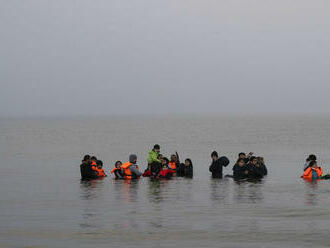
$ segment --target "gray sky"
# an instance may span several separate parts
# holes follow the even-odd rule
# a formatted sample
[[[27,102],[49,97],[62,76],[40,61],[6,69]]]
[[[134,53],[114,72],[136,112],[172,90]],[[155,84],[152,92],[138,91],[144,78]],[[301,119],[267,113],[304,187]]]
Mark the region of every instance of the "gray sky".
[[[121,114],[218,113],[263,112],[330,112],[330,1],[326,0],[129,0],[24,0],[0,0],[0,116],[42,115]]]

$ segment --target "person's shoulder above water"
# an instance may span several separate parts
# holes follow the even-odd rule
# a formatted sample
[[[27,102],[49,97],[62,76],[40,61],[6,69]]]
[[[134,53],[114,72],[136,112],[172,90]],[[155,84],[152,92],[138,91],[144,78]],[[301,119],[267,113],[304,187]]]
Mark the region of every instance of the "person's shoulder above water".
[[[322,177],[323,173],[323,169],[319,166],[318,166],[316,161],[315,160],[310,162],[308,167],[304,172],[302,176],[302,178],[310,180],[314,180],[319,179]]]

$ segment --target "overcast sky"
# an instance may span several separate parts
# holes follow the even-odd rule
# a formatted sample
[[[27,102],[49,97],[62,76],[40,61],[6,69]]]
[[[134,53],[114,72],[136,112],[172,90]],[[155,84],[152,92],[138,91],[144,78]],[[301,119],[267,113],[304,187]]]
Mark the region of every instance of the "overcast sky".
[[[119,114],[219,113],[300,112],[330,112],[330,1],[325,0],[133,0],[0,0],[0,116]]]

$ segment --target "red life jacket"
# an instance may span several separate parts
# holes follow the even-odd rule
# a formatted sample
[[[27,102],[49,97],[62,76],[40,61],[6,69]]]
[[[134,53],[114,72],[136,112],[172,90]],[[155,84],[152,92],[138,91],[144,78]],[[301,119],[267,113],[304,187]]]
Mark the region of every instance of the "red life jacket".
[[[150,177],[151,175],[151,171],[150,170],[146,170],[143,174],[142,176],[145,177]]]
[[[166,170],[161,170],[159,173],[159,177],[166,178],[168,174],[171,174],[172,175],[176,172],[174,170],[168,169]]]

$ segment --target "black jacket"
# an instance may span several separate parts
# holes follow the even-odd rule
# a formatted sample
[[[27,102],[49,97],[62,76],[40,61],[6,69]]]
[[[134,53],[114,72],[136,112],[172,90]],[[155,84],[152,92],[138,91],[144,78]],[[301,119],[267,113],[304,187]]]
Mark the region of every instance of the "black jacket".
[[[82,163],[80,166],[81,176],[82,179],[93,179],[98,178],[98,174],[97,171],[94,171],[91,166],[90,164],[86,164]]]
[[[249,171],[249,178],[254,178],[252,179],[258,178],[262,178],[264,176],[264,172],[262,168],[260,167],[255,166],[250,163],[247,166],[247,167]]]
[[[222,172],[223,168],[224,167],[225,167],[229,164],[229,160],[225,157],[220,157],[220,158],[212,162],[211,167],[210,165],[209,170],[212,174],[212,177],[215,178],[222,178],[223,176]]]
[[[267,168],[264,164],[260,166],[262,172],[264,176],[268,174],[268,172]]]
[[[181,163],[177,165],[176,171],[177,177],[184,177],[185,175],[185,165],[182,163]]]
[[[150,164],[149,165],[151,172],[151,173],[153,176],[157,176],[158,175],[160,171],[162,166],[161,164],[162,163],[154,162]]]
[[[116,179],[124,179],[125,177],[124,173],[120,170],[116,170],[114,173]]]
[[[193,176],[193,166],[185,166],[184,171],[184,176],[190,178],[194,177]]]
[[[247,178],[248,176],[248,175],[244,173],[247,171],[249,171],[246,165],[245,165],[241,167],[239,165],[235,164],[233,168],[233,177],[236,178],[240,179],[243,178]]]

